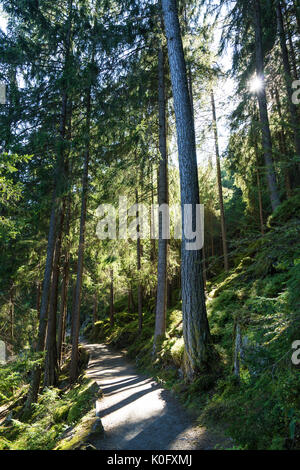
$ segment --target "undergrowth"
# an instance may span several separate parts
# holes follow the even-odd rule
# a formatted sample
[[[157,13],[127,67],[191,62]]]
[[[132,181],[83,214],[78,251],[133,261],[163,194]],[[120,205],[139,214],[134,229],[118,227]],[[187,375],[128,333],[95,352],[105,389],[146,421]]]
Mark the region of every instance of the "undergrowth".
[[[29,379],[28,372],[32,366],[32,359],[25,358],[0,368],[2,407],[3,418],[1,424],[1,412],[0,416],[0,450],[51,450],[55,448],[71,449],[82,441],[82,429],[90,433],[95,421],[95,402],[100,396],[98,384],[82,376],[79,378],[79,382],[73,386],[69,385],[65,386],[66,382],[64,374],[61,375],[59,383],[64,388],[47,388],[39,395],[38,402],[34,404],[31,416],[25,419],[23,413],[28,385],[25,384]],[[84,354],[81,349],[81,359],[86,365],[87,358],[83,359]],[[68,367],[68,362],[64,368],[64,373]]]
[[[167,311],[167,333],[156,359],[152,357],[154,322],[154,311],[145,311],[143,331],[139,335],[137,313],[129,321],[126,311],[116,313],[113,328],[106,317],[88,329],[92,340],[105,341],[112,346],[126,350],[140,368],[147,371],[165,386],[174,390],[184,404],[198,414],[200,423],[223,427],[234,441],[234,448],[245,449],[300,449],[300,383],[299,368],[292,363],[292,342],[299,339],[300,323],[300,198],[299,194],[280,205],[268,222],[268,231],[263,237],[259,236],[239,252],[235,261],[235,267],[227,276],[223,274],[208,285],[207,302],[211,332],[222,366],[215,377],[207,376],[198,376],[192,384],[185,383],[182,373],[183,345],[180,302]],[[240,377],[236,377],[233,372],[234,345],[237,325],[239,325],[242,337],[242,348],[240,354]]]

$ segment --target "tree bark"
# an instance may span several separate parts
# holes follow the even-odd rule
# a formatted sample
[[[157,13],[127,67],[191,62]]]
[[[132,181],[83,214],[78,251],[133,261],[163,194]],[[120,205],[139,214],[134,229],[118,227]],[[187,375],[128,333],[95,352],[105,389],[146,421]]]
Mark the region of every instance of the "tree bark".
[[[98,292],[96,291],[94,295],[93,313],[93,327],[97,321],[98,317]]]
[[[262,141],[268,186],[272,209],[274,211],[280,203],[279,195],[276,183],[276,179],[273,160],[272,149],[272,144],[268,113],[264,73],[264,60],[262,39],[261,8],[260,0],[254,0],[255,22],[255,34],[256,56],[256,74],[262,82],[262,88],[257,93],[257,95],[259,106],[260,119],[262,131]]]
[[[190,98],[193,121],[195,123],[194,99],[193,96],[193,86],[192,73],[190,63],[188,66],[187,72],[188,86]],[[202,262],[203,266],[202,268],[203,274],[204,288],[206,288],[206,281],[207,283],[206,274],[206,262],[205,251],[205,247],[203,244],[202,255]],[[186,13],[186,8],[185,11],[185,19],[186,31],[188,31],[188,25]],[[205,244],[205,239],[204,242]]]
[[[37,346],[36,350],[40,353],[44,351],[47,323],[48,309],[51,285],[52,268],[55,248],[56,236],[56,223],[57,215],[63,183],[62,178],[64,167],[64,141],[66,126],[68,94],[66,85],[65,84],[62,91],[62,99],[59,131],[60,139],[58,147],[55,176],[55,187],[53,191],[52,204],[48,237],[47,253],[42,292],[40,313],[40,317]],[[38,394],[41,376],[41,369],[38,365],[32,372],[32,374],[29,391],[27,397],[25,408],[25,413],[29,412],[33,403],[37,401]],[[64,70],[66,70],[69,60],[71,44],[72,16],[72,0],[68,1],[69,21],[65,44],[65,57]]]
[[[114,324],[114,284],[114,272],[112,267],[110,270],[110,325],[113,326]]]
[[[163,224],[166,228],[169,222],[167,214],[163,211],[160,215],[159,220],[158,262],[157,275],[157,289],[156,308],[155,327],[153,349],[155,355],[159,339],[165,335],[166,327],[167,291],[167,276],[168,254],[168,240],[163,238]],[[162,44],[158,53],[158,73],[159,91],[158,95],[159,105],[159,142],[160,156],[158,176],[158,205],[168,204],[169,200],[168,193],[168,163],[167,148],[166,125],[166,103],[165,80],[164,53]]]
[[[293,93],[292,85],[293,79],[290,66],[287,47],[286,42],[286,36],[283,19],[281,5],[280,0],[276,0],[276,5],[277,19],[278,27],[283,64],[284,66],[284,76],[287,94],[289,112],[290,116],[290,124],[292,129],[294,140],[294,144],[296,152],[297,158],[300,162],[300,135],[297,108],[292,99]],[[300,171],[300,163],[298,163],[298,168]]]
[[[194,121],[188,87],[186,68],[178,15],[176,0],[162,0],[163,15],[168,46],[168,52],[176,121],[180,176],[181,200],[183,219],[181,278],[182,294],[183,326],[185,349],[185,375],[190,379],[204,367],[209,367],[212,353],[211,339],[207,317],[202,267],[202,254],[200,249],[188,250],[186,246],[187,241],[184,230],[184,208],[186,204],[191,204],[195,221],[196,207],[199,203],[199,190]]]
[[[41,302],[40,316],[38,336],[36,351],[39,352],[44,352],[47,323],[48,306],[50,294],[52,267],[55,244],[56,213],[56,189],[53,195],[53,199],[48,238],[47,253],[45,269]],[[41,375],[41,367],[37,366],[32,372],[30,386],[26,401],[25,412],[29,412],[33,403],[37,401]]]
[[[298,35],[300,35],[300,4],[299,0],[293,0],[293,4],[296,20],[297,21]]]
[[[257,180],[258,200],[259,204],[259,208],[260,226],[261,233],[263,236],[265,232],[264,225],[263,210],[262,199],[261,184],[260,180],[259,163],[259,154],[257,142],[256,138],[255,136],[254,147],[256,159],[256,166]]]
[[[143,331],[142,330],[143,322],[143,313],[142,309],[143,307],[143,303],[142,286],[140,277],[141,271],[141,255],[142,249],[141,244],[141,240],[140,236],[138,236],[137,241],[137,260],[138,282],[138,312],[139,332]],[[139,202],[138,190],[136,188],[136,204],[140,203]],[[138,210],[136,216],[138,219],[139,215],[139,211]],[[139,233],[140,227],[138,224],[137,230]]]
[[[74,303],[72,317],[73,326],[72,331],[72,351],[70,373],[70,378],[72,382],[76,381],[78,374],[78,346],[80,323],[80,306],[81,300],[82,280],[84,256],[85,242],[86,217],[87,209],[88,185],[88,177],[90,154],[90,144],[89,140],[90,136],[90,125],[91,103],[91,87],[88,88],[87,95],[86,128],[86,144],[83,173],[82,182],[82,196],[81,207],[80,230],[78,251],[77,274]]]
[[[60,263],[62,236],[64,217],[65,205],[64,203],[60,211],[58,231],[53,264],[52,285],[49,305],[48,322],[46,345],[45,370],[44,371],[44,386],[56,386],[57,382],[57,371],[58,367],[57,360],[57,351],[56,336],[57,316],[58,290]]]
[[[156,251],[155,230],[154,209],[154,184],[153,165],[151,165],[151,205],[152,203],[151,210],[151,216],[150,221],[151,225],[150,226],[151,242],[151,246],[150,259],[152,263],[154,263],[156,259]]]
[[[281,156],[287,157],[288,153],[287,147],[286,136],[284,127],[283,122],[283,117],[281,107],[280,99],[277,87],[276,86],[274,90],[275,94],[275,97],[277,110],[280,121],[279,143],[279,147],[281,154]],[[286,162],[287,166],[285,169],[285,180],[286,192],[288,199],[291,195],[291,186],[289,166],[289,162],[287,160]]]
[[[130,285],[128,287],[128,311],[131,313],[135,312],[134,311],[134,304],[133,295],[132,286],[130,282]]]
[[[37,280],[36,286],[37,290],[36,297],[36,302],[37,318],[39,321],[40,315],[41,297],[41,283],[38,281]]]
[[[14,336],[14,286],[12,286],[10,290],[10,302],[9,306],[10,314],[10,336],[11,344],[15,343],[14,342],[15,337]]]
[[[294,80],[298,80],[297,62],[295,48],[293,42],[291,25],[289,16],[286,10],[286,6],[284,2],[283,4],[283,9],[284,15],[286,22],[287,27],[286,27],[289,46],[289,50],[291,59],[291,65],[293,72],[293,76]]]
[[[60,365],[62,361],[62,348],[64,340],[65,332],[67,309],[67,302],[69,282],[69,275],[70,253],[70,244],[69,240],[70,230],[71,206],[70,195],[68,195],[67,202],[67,213],[66,220],[65,237],[67,241],[65,248],[62,278],[61,294],[60,301],[60,314],[58,327],[57,350],[57,356],[58,364]]]
[[[215,103],[214,94],[212,89],[211,91],[211,99],[213,122],[213,126],[215,143],[216,161],[217,176],[218,188],[219,199],[220,211],[221,223],[222,245],[223,249],[224,265],[225,271],[228,271],[229,267],[228,259],[226,230],[225,215],[223,197],[222,181],[221,172],[220,160],[219,147],[218,136],[217,121]]]

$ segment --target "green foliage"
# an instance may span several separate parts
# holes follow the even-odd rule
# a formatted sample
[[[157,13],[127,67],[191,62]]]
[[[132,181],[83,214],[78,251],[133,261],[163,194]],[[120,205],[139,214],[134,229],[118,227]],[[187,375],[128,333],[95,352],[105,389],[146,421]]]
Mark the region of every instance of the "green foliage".
[[[274,212],[268,219],[268,226],[271,227],[281,226],[290,220],[293,219],[300,221],[300,191],[298,190],[293,196],[282,203]]]
[[[96,402],[96,398],[99,398],[99,388],[97,384],[93,382],[88,382],[84,385],[79,385],[70,391],[66,398],[67,400],[73,402],[68,412],[67,419],[68,424],[73,424],[78,422],[80,418],[88,412],[92,404]]]
[[[94,382],[87,379],[64,393],[58,389],[47,389],[40,395],[38,403],[34,407],[34,411],[29,421],[24,422],[14,417],[9,424],[5,426],[0,426],[0,445],[3,449],[22,450],[51,450],[55,448],[63,438],[66,430],[78,426],[80,427],[87,419],[94,424],[96,418],[94,409],[96,400],[101,396],[98,385]],[[13,414],[17,414],[17,411],[12,406]]]
[[[291,344],[297,337],[299,329],[299,315],[300,249],[299,224],[294,210],[288,220],[280,220],[262,237],[243,245],[237,257],[236,267],[227,275],[221,274],[210,285],[208,296],[208,312],[211,331],[222,365],[214,374],[201,374],[190,384],[183,383],[180,373],[183,363],[183,343],[180,304],[168,309],[166,337],[161,341],[157,357],[152,356],[154,317],[148,310],[144,314],[144,331],[138,336],[137,314],[133,314],[129,323],[126,312],[117,313],[115,327],[111,327],[108,319],[96,323],[93,339],[105,340],[113,346],[127,349],[129,356],[135,359],[138,366],[149,373],[165,386],[173,389],[185,405],[199,415],[199,422],[217,427],[226,425],[227,433],[234,439],[233,449],[276,449],[299,448],[300,442],[299,425],[300,421],[299,382],[298,370],[291,362]],[[243,353],[241,359],[240,380],[233,374],[233,358],[236,326],[238,322],[241,328]]]
[[[33,354],[26,354],[23,358],[19,358],[15,361],[12,362],[5,365],[0,365],[0,405],[13,398],[15,394],[19,389],[27,384],[29,373],[31,369],[40,363],[41,359],[37,357]]]

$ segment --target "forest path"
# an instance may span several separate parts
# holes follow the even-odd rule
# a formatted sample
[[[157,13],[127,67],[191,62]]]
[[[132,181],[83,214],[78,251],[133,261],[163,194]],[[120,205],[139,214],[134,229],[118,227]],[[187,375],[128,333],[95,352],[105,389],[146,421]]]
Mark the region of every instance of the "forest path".
[[[91,356],[86,375],[98,383],[104,394],[103,398],[98,401],[96,405],[98,415],[101,419],[105,432],[103,437],[98,438],[91,442],[98,450],[192,450],[197,449],[206,450],[213,449],[216,444],[223,444],[222,439],[196,424],[174,397],[170,391],[164,389],[151,378],[137,372],[136,368],[119,352],[109,349],[105,344],[84,344]]]

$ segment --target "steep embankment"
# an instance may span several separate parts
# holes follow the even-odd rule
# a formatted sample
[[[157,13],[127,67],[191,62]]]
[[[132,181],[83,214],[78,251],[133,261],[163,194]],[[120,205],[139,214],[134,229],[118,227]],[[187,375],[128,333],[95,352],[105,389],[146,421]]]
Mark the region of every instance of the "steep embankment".
[[[180,303],[169,309],[167,317],[167,335],[154,364],[151,357],[154,326],[154,310],[144,312],[144,326],[141,334],[137,335],[138,325],[137,314],[129,314],[124,311],[117,311],[114,328],[110,326],[108,319],[103,319],[94,326],[90,337],[95,341],[105,341],[119,348],[126,348],[130,357],[134,358],[139,367],[148,371],[166,387],[178,392],[181,402],[198,413],[200,422],[226,426],[229,435],[234,438],[236,447],[244,449],[277,449],[300,448],[300,398],[298,392],[300,385],[299,368],[291,362],[293,341],[299,340],[300,322],[300,193],[281,205],[269,220],[267,233],[263,236],[253,235],[251,239],[240,241],[240,246],[235,252],[235,267],[228,275],[224,274],[208,284],[208,306],[210,326],[214,342],[220,357],[220,367],[213,376],[200,376],[190,385],[185,384],[181,374],[183,346]],[[240,346],[237,352],[240,362],[240,378],[233,374],[233,368],[237,331],[240,331]]]

